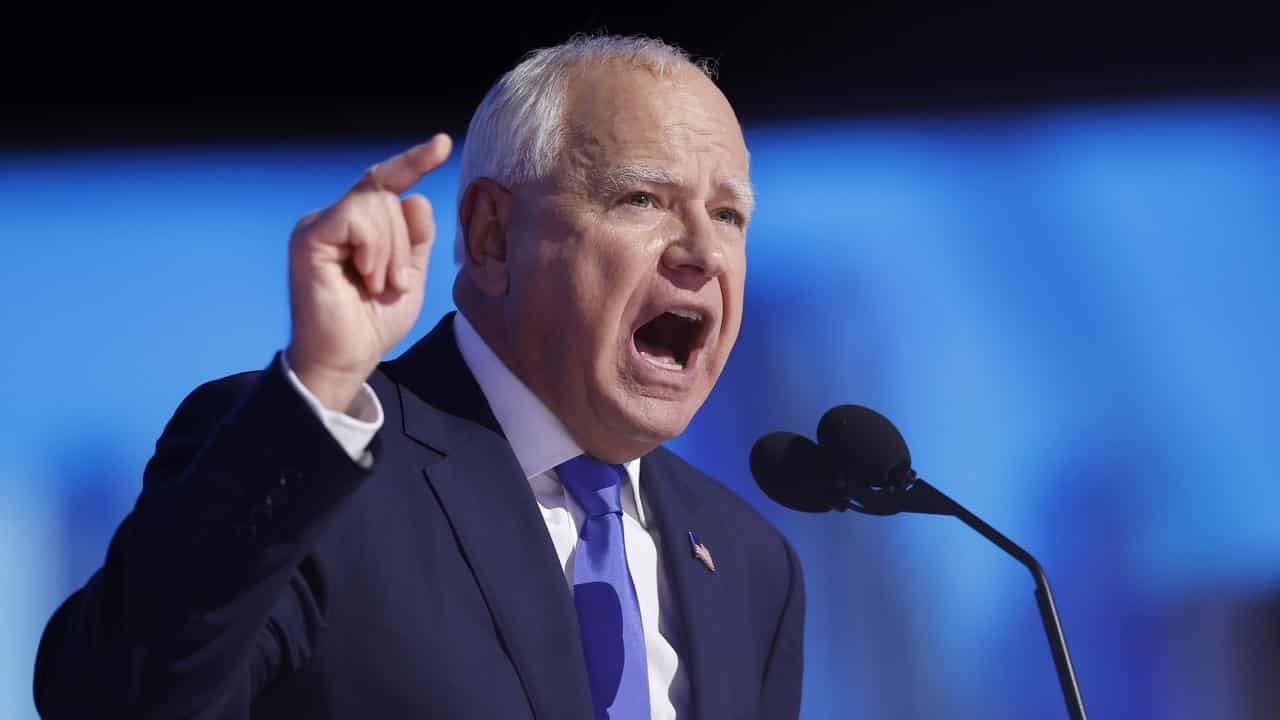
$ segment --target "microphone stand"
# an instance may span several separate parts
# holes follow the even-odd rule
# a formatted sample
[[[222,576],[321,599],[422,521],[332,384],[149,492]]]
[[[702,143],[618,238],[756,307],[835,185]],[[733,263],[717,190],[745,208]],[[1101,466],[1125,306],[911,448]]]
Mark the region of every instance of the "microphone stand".
[[[1070,720],[1086,720],[1082,697],[1068,652],[1065,638],[1047,577],[1039,563],[1031,554],[943,493],[915,475],[914,470],[907,470],[907,483],[902,487],[900,497],[890,501],[893,505],[877,503],[873,498],[862,504],[848,500],[841,510],[851,509],[876,514],[890,514],[901,511],[954,516],[986,538],[1024,566],[1034,578],[1036,597],[1044,630],[1053,656],[1059,682]],[[891,486],[874,490],[881,500],[890,500],[890,496],[897,495],[896,488]]]

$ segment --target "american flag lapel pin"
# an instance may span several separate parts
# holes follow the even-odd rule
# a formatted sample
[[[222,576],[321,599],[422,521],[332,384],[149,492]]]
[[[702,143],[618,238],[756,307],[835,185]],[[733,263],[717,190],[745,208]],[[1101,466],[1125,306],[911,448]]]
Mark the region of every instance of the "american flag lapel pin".
[[[693,556],[697,559],[712,573],[716,572],[715,566],[710,552],[706,546],[698,542],[693,532],[689,530],[688,534],[691,546]]]

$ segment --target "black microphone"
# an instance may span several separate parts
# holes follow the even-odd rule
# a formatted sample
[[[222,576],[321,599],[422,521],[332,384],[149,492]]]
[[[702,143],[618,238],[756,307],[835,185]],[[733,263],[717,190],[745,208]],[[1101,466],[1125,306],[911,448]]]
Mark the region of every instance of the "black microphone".
[[[762,491],[780,505],[807,512],[817,512],[853,510],[872,515],[890,515],[900,512],[954,515],[1024,565],[1035,580],[1037,601],[1070,719],[1085,720],[1086,713],[1046,574],[1032,555],[919,477],[911,466],[910,452],[901,434],[886,417],[868,408],[855,405],[840,405],[823,414],[817,430],[817,443],[795,433],[776,432],[763,436],[754,444],[749,457],[751,471]]]
[[[759,439],[752,449],[749,462],[752,473],[763,491],[773,500],[789,508],[809,512],[856,510],[866,514],[889,515],[901,512],[952,514],[949,506],[928,485],[923,485],[911,467],[910,453],[902,436],[887,418],[864,406],[843,405],[829,410],[818,423],[817,444],[802,435],[786,432],[771,433]]]
[[[752,474],[766,495],[783,506],[796,510],[815,513],[838,509],[846,509],[847,499],[846,488],[837,483],[837,476],[825,453],[816,443],[801,435],[787,432],[773,432],[759,439],[752,448],[749,459]],[[796,477],[807,479],[796,483]]]

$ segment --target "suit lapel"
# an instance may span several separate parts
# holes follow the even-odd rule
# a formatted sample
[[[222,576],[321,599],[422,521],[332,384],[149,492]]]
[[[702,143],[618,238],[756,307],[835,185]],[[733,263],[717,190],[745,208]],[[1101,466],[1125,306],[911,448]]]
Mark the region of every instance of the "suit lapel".
[[[659,447],[641,461],[641,485],[646,511],[652,510],[661,540],[662,563],[678,602],[684,658],[688,663],[695,718],[716,718],[735,703],[735,695],[742,695],[742,688],[734,688],[733,683],[741,683],[742,677],[734,677],[733,637],[737,626],[724,611],[741,600],[733,597],[724,575],[710,571],[693,553],[689,532],[714,553],[716,548],[729,549],[729,538],[714,512],[704,512],[702,501],[681,478],[682,471],[669,451]]]
[[[422,446],[421,465],[426,479],[445,512],[519,676],[537,718],[589,718],[592,712],[574,605],[552,543],[527,481],[494,416],[454,344],[451,314],[408,352],[383,368],[399,384],[405,433]]]

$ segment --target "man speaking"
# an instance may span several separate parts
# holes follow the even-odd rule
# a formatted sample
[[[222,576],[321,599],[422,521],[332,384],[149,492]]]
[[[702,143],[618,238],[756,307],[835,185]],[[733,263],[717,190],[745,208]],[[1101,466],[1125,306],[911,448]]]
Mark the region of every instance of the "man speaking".
[[[379,362],[418,318],[435,227],[427,199],[403,193],[446,160],[452,143],[442,135],[373,166],[335,203],[300,220],[288,245],[292,340],[264,371],[231,376],[199,387],[180,405],[156,445],[137,504],[113,538],[103,567],[56,611],[42,638],[34,676],[37,707],[44,716],[153,718],[794,718],[800,701],[804,596],[800,566],[788,543],[738,497],[660,446],[683,430],[715,384],[736,339],[742,315],[746,229],[753,205],[746,147],[735,114],[703,68],[661,41],[594,35],[536,52],[493,85],[472,119],[463,152],[454,298],[458,308],[397,360]]]

